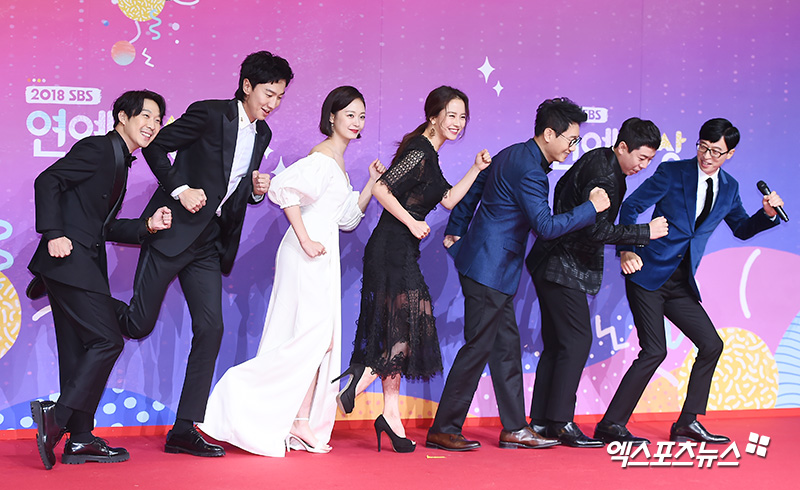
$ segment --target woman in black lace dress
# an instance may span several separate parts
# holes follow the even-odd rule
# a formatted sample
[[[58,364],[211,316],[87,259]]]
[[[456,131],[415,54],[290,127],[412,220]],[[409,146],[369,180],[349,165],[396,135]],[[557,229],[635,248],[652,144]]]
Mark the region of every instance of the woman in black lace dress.
[[[350,413],[354,407],[355,397],[380,376],[383,386],[384,412],[375,422],[379,451],[381,433],[386,431],[396,452],[412,452],[416,443],[406,438],[399,411],[399,393],[400,375],[413,379],[425,380],[442,371],[442,362],[429,291],[419,268],[420,243],[431,231],[424,218],[439,203],[449,209],[453,208],[466,193],[480,172],[488,166],[491,160],[487,150],[480,151],[466,175],[453,187],[448,184],[439,166],[437,151],[445,141],[454,140],[462,133],[469,117],[468,98],[464,93],[451,87],[443,86],[431,91],[425,102],[425,122],[403,138],[389,168],[373,188],[373,194],[384,207],[384,211],[365,248],[361,308],[350,366],[341,377],[349,376],[348,383],[336,398],[343,412]]]

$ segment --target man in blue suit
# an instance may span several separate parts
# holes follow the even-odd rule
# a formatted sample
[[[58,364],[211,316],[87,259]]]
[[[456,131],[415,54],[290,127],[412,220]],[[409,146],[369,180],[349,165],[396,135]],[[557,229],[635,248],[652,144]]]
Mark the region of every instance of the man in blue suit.
[[[626,292],[638,334],[641,351],[622,380],[598,428],[611,441],[610,435],[619,434],[618,440],[625,440],[625,426],[653,374],[667,355],[664,322],[664,315],[691,340],[698,349],[681,414],[670,430],[670,440],[678,442],[691,441],[722,444],[730,442],[728,437],[709,433],[696,419],[696,415],[705,413],[714,370],[724,345],[700,302],[701,298],[694,276],[711,233],[724,219],[738,239],[747,239],[778,224],[776,208],[784,203],[775,192],[763,197],[762,208],[749,217],[742,205],[736,180],[720,167],[733,156],[740,137],[738,129],[725,119],[718,118],[707,121],[700,129],[696,158],[674,162],[665,162],[624,201],[620,213],[620,224],[636,224],[637,216],[655,204],[653,217],[664,216],[669,224],[669,235],[635,251],[629,246],[619,246],[622,270],[626,275]]]
[[[427,435],[426,446],[453,451],[479,449],[480,442],[467,440],[461,431],[484,367],[488,360],[503,429],[500,435],[500,446],[508,448],[540,448],[554,446],[559,442],[536,433],[527,425],[524,408],[520,339],[512,300],[519,284],[528,235],[532,229],[539,237],[551,239],[595,223],[595,215],[609,207],[609,198],[603,189],[594,188],[588,200],[567,213],[553,216],[548,203],[549,184],[547,174],[553,161],[563,162],[580,141],[580,125],[588,118],[581,108],[565,97],[543,101],[537,110],[533,139],[507,147],[494,157],[492,166],[480,175],[467,194],[452,212],[446,230],[445,245],[454,257],[465,299],[465,344],[459,351],[447,379],[434,422]]]

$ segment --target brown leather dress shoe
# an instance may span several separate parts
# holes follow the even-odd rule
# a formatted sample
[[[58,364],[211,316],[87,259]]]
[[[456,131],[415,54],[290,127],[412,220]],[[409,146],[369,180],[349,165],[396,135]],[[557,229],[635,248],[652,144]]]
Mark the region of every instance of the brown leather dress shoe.
[[[444,433],[428,432],[426,442],[426,447],[446,450],[451,451],[465,451],[477,449],[481,447],[480,442],[468,440],[461,434],[452,434]]]
[[[561,443],[556,439],[549,439],[544,437],[532,430],[528,425],[521,429],[514,431],[502,430],[500,434],[499,445],[502,448],[516,449],[517,448],[545,448],[554,446]]]

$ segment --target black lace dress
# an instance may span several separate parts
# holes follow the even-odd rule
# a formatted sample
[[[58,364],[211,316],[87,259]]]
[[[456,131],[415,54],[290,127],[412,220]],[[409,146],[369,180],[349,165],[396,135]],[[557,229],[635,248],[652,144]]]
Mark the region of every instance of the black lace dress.
[[[357,363],[365,365],[382,378],[400,373],[409,379],[428,379],[442,371],[442,360],[429,291],[419,267],[420,242],[409,229],[385,209],[365,248],[361,305],[351,364]],[[415,219],[422,221],[451,188],[439,168],[438,155],[429,140],[423,136],[417,136],[410,141],[400,158],[379,179]]]

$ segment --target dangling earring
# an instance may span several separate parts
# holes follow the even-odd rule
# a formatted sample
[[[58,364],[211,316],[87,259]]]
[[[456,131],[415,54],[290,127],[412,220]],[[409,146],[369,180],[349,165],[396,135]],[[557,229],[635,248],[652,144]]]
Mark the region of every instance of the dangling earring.
[[[436,132],[434,127],[431,127],[430,131],[429,132],[429,137],[432,138],[434,137]]]

